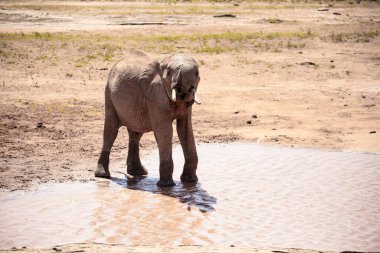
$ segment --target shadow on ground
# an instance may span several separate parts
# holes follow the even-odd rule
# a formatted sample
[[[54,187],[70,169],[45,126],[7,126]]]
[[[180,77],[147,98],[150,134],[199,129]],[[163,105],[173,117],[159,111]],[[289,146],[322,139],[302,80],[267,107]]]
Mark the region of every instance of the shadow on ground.
[[[175,180],[176,186],[170,187],[165,187],[159,188],[156,184],[159,179],[154,177],[143,177],[135,178],[137,177],[130,178],[125,174],[126,178],[121,178],[111,177],[111,180],[120,186],[132,190],[144,191],[167,196],[178,199],[182,203],[186,203],[190,206],[196,207],[202,212],[210,212],[215,210],[214,206],[218,203],[216,198],[208,194],[208,192],[202,188],[200,183],[183,183]]]

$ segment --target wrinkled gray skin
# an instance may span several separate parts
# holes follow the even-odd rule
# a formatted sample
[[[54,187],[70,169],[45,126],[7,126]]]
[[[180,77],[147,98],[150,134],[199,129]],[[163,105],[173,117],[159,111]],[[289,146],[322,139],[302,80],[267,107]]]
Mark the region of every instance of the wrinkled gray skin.
[[[147,171],[141,163],[139,155],[139,143],[143,133],[153,131],[158,145],[160,162],[159,168],[160,178],[157,185],[162,187],[175,185],[172,176],[173,171],[172,148],[173,131],[172,122],[176,118],[177,131],[184,155],[185,161],[181,181],[186,182],[197,182],[198,178],[196,174],[198,159],[193,133],[191,116],[192,112],[192,105],[195,99],[195,92],[200,80],[198,66],[196,62],[191,58],[182,54],[175,54],[161,60],[153,60],[140,50],[127,55],[111,69],[105,91],[105,117],[103,141],[103,145],[95,175],[97,177],[110,178],[109,165],[109,155],[120,126],[126,126],[129,134],[129,145],[127,161],[127,173],[134,176],[147,175]]]

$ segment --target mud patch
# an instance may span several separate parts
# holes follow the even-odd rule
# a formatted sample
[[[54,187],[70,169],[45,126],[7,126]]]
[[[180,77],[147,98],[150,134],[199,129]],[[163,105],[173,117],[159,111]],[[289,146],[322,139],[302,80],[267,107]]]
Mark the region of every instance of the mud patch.
[[[378,212],[380,205],[380,155],[344,152],[332,152],[309,149],[280,148],[255,144],[230,144],[203,144],[198,146],[200,183],[196,185],[184,185],[176,180],[177,187],[162,189],[157,187],[158,173],[158,152],[149,155],[144,163],[150,173],[148,177],[141,179],[128,179],[122,174],[114,174],[112,179],[86,183],[46,184],[34,191],[5,193],[0,198],[0,248],[49,246],[66,243],[87,242],[120,243],[130,245],[229,245],[259,247],[275,247],[334,250],[380,251],[380,219]],[[178,146],[173,152],[175,163],[175,180],[179,179],[183,162],[182,151]]]

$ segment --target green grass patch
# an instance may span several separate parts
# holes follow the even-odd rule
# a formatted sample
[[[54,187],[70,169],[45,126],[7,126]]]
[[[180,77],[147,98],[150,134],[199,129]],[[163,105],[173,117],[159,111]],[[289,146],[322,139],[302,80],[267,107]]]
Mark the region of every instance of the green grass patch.
[[[283,22],[283,20],[276,18],[267,18],[269,19],[264,19],[264,21],[265,21],[272,24],[278,24]]]
[[[379,36],[379,32],[376,30],[372,30],[368,31],[359,32],[347,33],[331,33],[329,36],[330,40],[336,43],[340,43],[349,41],[364,42],[370,42],[370,40],[378,36]]]

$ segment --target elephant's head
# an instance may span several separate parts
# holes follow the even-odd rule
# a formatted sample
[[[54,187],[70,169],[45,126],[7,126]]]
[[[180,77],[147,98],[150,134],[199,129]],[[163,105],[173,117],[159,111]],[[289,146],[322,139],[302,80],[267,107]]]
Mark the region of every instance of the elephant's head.
[[[197,104],[201,104],[196,95],[197,88],[200,80],[198,64],[190,57],[180,54],[175,54],[165,58],[159,62],[152,62],[142,74],[139,80],[140,86],[146,98],[151,102],[156,104],[163,109],[170,109],[170,103],[187,103],[190,107],[195,101]]]

